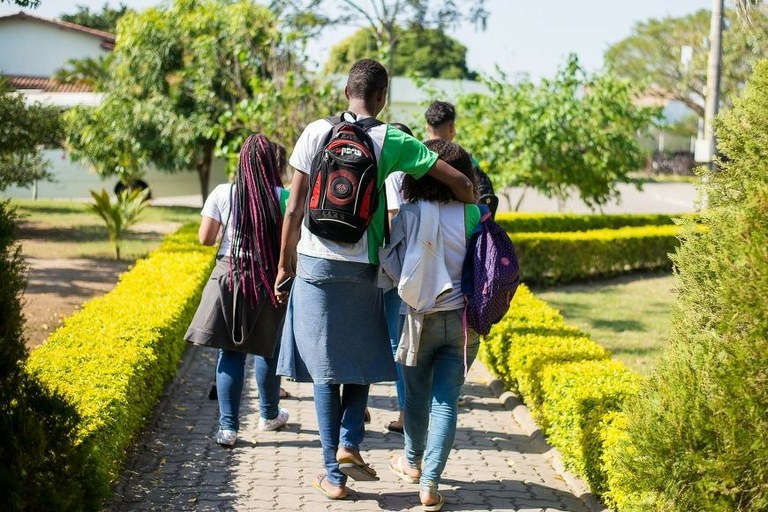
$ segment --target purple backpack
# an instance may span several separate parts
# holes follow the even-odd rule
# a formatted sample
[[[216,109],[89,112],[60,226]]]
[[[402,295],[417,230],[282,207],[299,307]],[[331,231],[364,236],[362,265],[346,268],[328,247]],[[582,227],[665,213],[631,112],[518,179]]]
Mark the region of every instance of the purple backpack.
[[[504,229],[494,222],[487,207],[480,206],[482,216],[480,224],[471,237],[463,266],[462,281],[462,291],[467,297],[467,324],[479,334],[486,335],[490,332],[491,327],[502,319],[509,309],[511,301],[520,283],[518,259],[512,243]]]

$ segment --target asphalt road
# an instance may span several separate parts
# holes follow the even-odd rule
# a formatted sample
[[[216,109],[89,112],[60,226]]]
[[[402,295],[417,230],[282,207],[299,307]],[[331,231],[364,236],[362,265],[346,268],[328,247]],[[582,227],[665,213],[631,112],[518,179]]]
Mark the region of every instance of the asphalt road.
[[[602,208],[602,213],[685,213],[694,211],[697,198],[697,193],[694,185],[687,183],[649,183],[644,185],[642,191],[638,191],[633,185],[620,185],[621,197],[620,202],[611,202]],[[530,188],[526,193],[520,209],[521,212],[539,212],[588,213],[592,212],[584,203],[577,199],[572,199],[565,202],[560,210],[557,200],[548,198]],[[197,207],[203,206],[200,194],[184,196],[162,197],[153,200],[154,204],[163,205],[177,205]],[[508,191],[513,205],[517,202],[522,192],[521,188],[509,188]],[[507,211],[511,209],[505,195],[500,195],[500,211]]]

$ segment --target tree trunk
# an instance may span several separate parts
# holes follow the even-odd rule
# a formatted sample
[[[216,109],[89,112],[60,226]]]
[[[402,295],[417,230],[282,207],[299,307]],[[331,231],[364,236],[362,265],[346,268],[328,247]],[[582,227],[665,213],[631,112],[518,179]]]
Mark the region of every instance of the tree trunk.
[[[203,146],[202,156],[197,166],[198,174],[203,202],[207,199],[209,189],[209,185],[213,153],[213,142],[205,142]]]

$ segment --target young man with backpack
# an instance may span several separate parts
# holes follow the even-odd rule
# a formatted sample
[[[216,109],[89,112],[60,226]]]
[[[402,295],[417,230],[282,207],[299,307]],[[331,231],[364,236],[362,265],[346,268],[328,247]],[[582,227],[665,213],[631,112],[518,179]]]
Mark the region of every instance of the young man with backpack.
[[[312,382],[325,468],[312,485],[328,499],[344,499],[348,494],[347,477],[357,480],[378,480],[375,471],[363,461],[359,449],[364,436],[364,416],[370,383],[395,380],[396,376],[387,330],[381,289],[377,288],[378,251],[384,239],[386,220],[384,180],[396,168],[416,178],[429,175],[447,186],[456,200],[474,203],[473,183],[463,174],[441,160],[416,139],[375,120],[386,102],[388,79],[386,70],[376,61],[365,59],[352,65],[345,90],[349,103],[348,112],[338,118],[318,120],[307,126],[297,142],[289,162],[296,170],[284,219],[275,291],[288,306],[282,337],[278,373],[302,382]],[[294,276],[290,294],[284,291]]]

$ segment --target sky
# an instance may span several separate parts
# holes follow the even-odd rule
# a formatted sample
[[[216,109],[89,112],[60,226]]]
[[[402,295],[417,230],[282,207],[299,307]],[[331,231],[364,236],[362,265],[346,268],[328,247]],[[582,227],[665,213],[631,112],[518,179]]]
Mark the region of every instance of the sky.
[[[565,0],[547,1],[513,0],[485,0],[490,14],[486,30],[478,31],[468,24],[447,32],[468,47],[467,60],[469,68],[482,73],[493,73],[496,66],[509,75],[527,74],[533,79],[552,76],[565,59],[568,53],[575,52],[587,69],[596,70],[602,66],[604,52],[612,44],[628,36],[636,23],[653,17],[680,16],[711,6],[711,0]],[[309,58],[319,67],[324,63],[332,46],[355,31],[359,27],[344,26],[325,31],[315,43],[310,45]],[[54,19],[62,14],[75,12],[78,4],[99,10],[106,0],[41,0],[42,5],[30,13]],[[157,5],[159,0],[122,0],[126,5],[137,10]],[[0,16],[17,12],[21,8],[3,4],[0,8]],[[117,6],[121,1],[107,0],[108,5]]]

